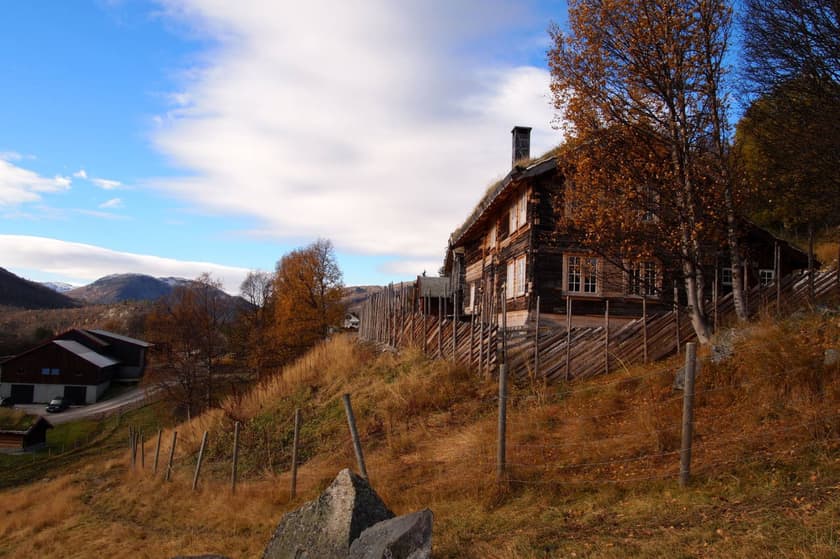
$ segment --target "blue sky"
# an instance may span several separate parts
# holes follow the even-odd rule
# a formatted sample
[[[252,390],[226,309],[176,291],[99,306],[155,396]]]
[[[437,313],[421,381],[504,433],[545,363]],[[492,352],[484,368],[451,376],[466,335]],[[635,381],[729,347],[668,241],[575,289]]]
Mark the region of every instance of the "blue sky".
[[[191,0],[138,1],[7,2],[0,25],[3,84],[0,95],[0,266],[31,279],[85,284],[106,274],[131,272],[192,277],[209,270],[232,293],[249,269],[270,270],[283,254],[320,236],[333,240],[347,285],[387,283],[438,270],[449,233],[463,220],[491,182],[509,169],[511,126],[533,126],[532,153],[544,151],[562,140],[553,128],[545,58],[548,22],[565,20],[565,3],[528,1],[322,2]]]

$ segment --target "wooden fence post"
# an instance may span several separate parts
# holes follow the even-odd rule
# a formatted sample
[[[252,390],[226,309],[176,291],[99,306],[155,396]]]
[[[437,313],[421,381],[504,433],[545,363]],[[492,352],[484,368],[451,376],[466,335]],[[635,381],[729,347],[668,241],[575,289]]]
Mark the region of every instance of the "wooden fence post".
[[[295,413],[293,440],[292,453],[291,476],[290,500],[294,500],[296,496],[297,470],[297,461],[301,415],[300,408],[296,408]]]
[[[368,480],[368,475],[366,470],[363,452],[352,408],[349,394],[345,394],[342,396],[348,423],[352,439],[359,469],[361,477]]]
[[[646,300],[646,296],[643,295],[642,302],[642,309],[643,331],[643,363],[647,365],[648,359],[648,330],[647,317]]]
[[[570,296],[567,296],[566,307],[567,321],[567,333],[566,354],[565,365],[566,363],[565,380],[568,381],[571,377],[570,371],[571,355],[571,341],[572,319],[572,301]]]
[[[170,450],[168,463],[166,471],[164,480],[169,481],[171,477],[171,473],[173,465],[174,458],[177,439],[177,431],[173,431],[172,441]]]
[[[162,431],[160,428],[158,431],[154,457],[153,470],[153,474],[156,475],[158,468],[158,464]]]
[[[442,308],[443,300],[441,297],[438,297],[438,320],[437,337],[438,343],[437,358],[443,358],[442,339],[442,334],[443,312]]]
[[[145,447],[143,433],[141,430],[139,438],[140,447],[141,465],[141,469],[145,470]]]
[[[200,474],[203,458],[203,456],[208,436],[208,432],[204,431],[202,440],[197,460],[192,486],[192,490],[195,491],[196,490]]]
[[[679,303],[679,296],[677,284],[676,280],[674,280],[673,285],[674,310],[675,332],[676,343],[675,346],[676,354],[680,355],[681,348],[680,335],[680,326]]]
[[[776,310],[777,316],[781,314],[780,304],[781,300],[781,248],[778,242],[775,243],[774,252],[774,279],[776,290]],[[838,278],[840,278],[840,260],[838,260]]]
[[[452,356],[453,362],[457,363],[457,335],[458,313],[458,294],[457,290],[453,290],[453,314],[452,337],[452,345],[453,343]]]
[[[239,452],[239,444],[240,422],[236,420],[234,427],[233,455],[232,460],[231,483],[231,490],[233,494],[235,494],[237,481],[238,456]]]
[[[536,301],[535,331],[534,344],[534,377],[537,377],[539,373],[539,339],[540,317],[540,297],[538,294]]]
[[[499,393],[497,459],[497,477],[500,482],[503,479],[506,465],[506,411],[507,389],[507,366],[504,348],[497,355],[499,362]]]
[[[604,366],[605,374],[609,374],[609,345],[610,341],[609,322],[609,300],[605,300],[605,327],[604,350]]]
[[[680,457],[680,476],[679,481],[681,486],[685,486],[689,482],[692,446],[693,424],[693,413],[695,370],[696,344],[693,341],[686,344],[686,360],[684,370],[684,382],[682,428],[682,437]]]

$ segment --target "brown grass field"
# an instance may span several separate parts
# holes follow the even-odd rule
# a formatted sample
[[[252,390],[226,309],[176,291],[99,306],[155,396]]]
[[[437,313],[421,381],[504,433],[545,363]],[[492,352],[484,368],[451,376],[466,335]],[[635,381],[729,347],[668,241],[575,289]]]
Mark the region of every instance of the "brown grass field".
[[[677,482],[682,394],[671,386],[679,359],[631,368],[591,381],[552,385],[525,379],[510,389],[507,477],[498,483],[495,472],[497,404],[495,384],[449,362],[428,360],[417,352],[385,353],[346,336],[336,337],[248,393],[229,397],[220,408],[163,431],[159,475],[150,470],[157,436],[145,435],[145,468],[129,468],[126,425],[139,425],[151,434],[170,419],[161,405],[128,414],[118,426],[102,431],[93,448],[54,462],[34,480],[0,492],[0,557],[170,557],[181,554],[219,553],[234,558],[259,557],[281,515],[318,495],[342,467],[356,467],[340,396],[351,393],[373,487],[398,515],[429,506],[435,514],[434,556],[488,558],[619,557],[765,557],[840,558],[840,367],[823,365],[823,351],[840,346],[840,317],[836,314],[805,313],[779,321],[767,319],[738,331],[735,356],[720,364],[703,363],[697,382],[695,442],[692,483],[684,489]],[[291,421],[296,406],[303,410],[298,498],[289,502]],[[229,487],[232,422],[241,421],[240,480],[235,496]],[[196,453],[205,429],[210,441],[198,491],[190,490]],[[172,430],[178,430],[177,460],[170,483],[161,479]]]

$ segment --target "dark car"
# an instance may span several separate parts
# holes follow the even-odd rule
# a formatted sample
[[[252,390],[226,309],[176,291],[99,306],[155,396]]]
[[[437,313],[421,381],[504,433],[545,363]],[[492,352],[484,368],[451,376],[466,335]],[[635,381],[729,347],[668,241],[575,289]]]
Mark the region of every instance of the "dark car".
[[[14,407],[14,402],[11,397],[0,397],[0,407]]]
[[[70,404],[68,400],[62,397],[56,397],[51,400],[45,410],[50,413],[55,413],[63,411],[69,408]]]

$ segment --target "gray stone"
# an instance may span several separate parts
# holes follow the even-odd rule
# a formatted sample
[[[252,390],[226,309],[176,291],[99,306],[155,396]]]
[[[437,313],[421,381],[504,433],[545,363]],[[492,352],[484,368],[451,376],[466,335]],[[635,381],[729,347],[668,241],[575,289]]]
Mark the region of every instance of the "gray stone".
[[[318,499],[308,502],[298,509],[287,514],[282,518],[272,538],[265,549],[262,559],[340,559],[346,558],[351,544],[367,528],[394,516],[367,482],[362,478],[344,468]]]
[[[433,514],[428,508],[417,512],[383,521],[367,529],[351,545],[348,559],[429,559],[431,555]]]
[[[718,364],[728,359],[733,355],[735,342],[737,337],[736,332],[733,328],[724,328],[715,336],[712,342],[710,354],[710,361],[714,364]]]
[[[831,348],[824,351],[824,366],[834,366],[840,363],[840,350]]]

